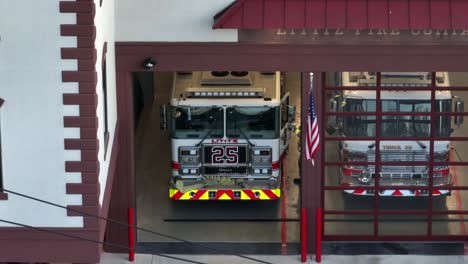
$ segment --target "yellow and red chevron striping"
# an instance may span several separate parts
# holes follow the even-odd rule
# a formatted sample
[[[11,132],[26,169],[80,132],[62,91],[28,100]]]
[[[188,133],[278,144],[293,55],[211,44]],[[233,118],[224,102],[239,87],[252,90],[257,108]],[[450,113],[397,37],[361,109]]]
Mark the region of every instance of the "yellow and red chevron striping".
[[[280,198],[281,194],[281,189],[265,189],[243,190],[215,190],[192,190],[184,192],[176,189],[170,189],[169,194],[170,198],[174,200],[275,200]]]

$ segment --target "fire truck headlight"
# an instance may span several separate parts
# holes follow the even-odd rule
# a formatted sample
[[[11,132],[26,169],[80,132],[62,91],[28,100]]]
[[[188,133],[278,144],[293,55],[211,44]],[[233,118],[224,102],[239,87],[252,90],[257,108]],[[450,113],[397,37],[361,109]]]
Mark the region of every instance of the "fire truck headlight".
[[[278,179],[274,177],[270,177],[267,182],[268,187],[272,189],[277,187],[278,185]]]
[[[179,170],[179,174],[184,175],[199,175],[199,169],[197,168],[182,168]]]
[[[198,164],[199,162],[199,149],[195,147],[180,147],[179,150],[179,162],[182,164]]]
[[[257,147],[252,149],[252,163],[255,164],[271,164],[271,148],[265,147]]]
[[[270,175],[271,173],[271,169],[269,168],[254,168],[252,171],[254,175],[262,175],[262,176],[266,175]]]
[[[199,160],[198,157],[192,157],[190,156],[186,157],[182,156],[180,160],[181,164],[196,164],[200,163],[197,161]]]

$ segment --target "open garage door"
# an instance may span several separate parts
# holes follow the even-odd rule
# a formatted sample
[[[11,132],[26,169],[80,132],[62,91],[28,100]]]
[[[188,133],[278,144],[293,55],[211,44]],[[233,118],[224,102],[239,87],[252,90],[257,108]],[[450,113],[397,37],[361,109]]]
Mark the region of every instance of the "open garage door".
[[[468,74],[443,72],[335,72],[323,74],[323,110],[325,114],[323,153],[324,157],[322,179],[323,184],[324,240],[383,241],[466,240],[466,219],[468,211],[468,166],[468,128],[463,119],[466,114],[464,103],[468,97]]]
[[[300,185],[298,139],[294,126],[300,127],[300,112],[301,74],[293,72],[286,73],[272,72],[196,71],[192,72],[141,72],[133,74],[135,127],[136,213],[137,226],[165,234],[176,239],[139,230],[137,234],[138,247],[146,252],[183,253],[214,253],[213,249],[228,253],[252,253],[297,254],[299,241]],[[180,242],[181,240],[189,241],[201,246]],[[292,105],[297,105],[298,112],[294,112]]]

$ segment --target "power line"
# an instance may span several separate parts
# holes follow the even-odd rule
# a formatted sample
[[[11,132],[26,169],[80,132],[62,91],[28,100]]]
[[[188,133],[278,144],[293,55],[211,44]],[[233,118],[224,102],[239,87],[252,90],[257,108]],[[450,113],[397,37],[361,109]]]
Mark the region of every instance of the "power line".
[[[225,255],[230,255],[235,256],[253,261],[266,264],[272,264],[272,263],[239,254],[231,253],[227,253],[218,249],[207,246],[186,240],[147,229],[139,227],[135,225],[129,225],[128,223],[109,218],[99,216],[95,215],[85,212],[54,203],[37,198],[3,188],[0,188],[2,191],[9,193],[33,200],[64,209],[88,216],[103,220],[128,227],[134,228],[135,230],[139,230],[168,238],[191,245],[211,250],[217,253]]]
[[[0,219],[0,222],[2,222],[27,228],[28,228],[39,231],[49,233],[66,237],[80,240],[90,242],[96,243],[104,245],[118,248],[128,250],[134,250],[130,248],[122,245],[95,240],[81,237],[67,234],[60,232],[44,229],[46,228],[41,228],[15,222],[2,219]],[[200,264],[206,264],[206,263],[175,257],[163,254],[157,254],[151,253],[152,255],[156,255],[162,257],[183,261],[191,263]]]

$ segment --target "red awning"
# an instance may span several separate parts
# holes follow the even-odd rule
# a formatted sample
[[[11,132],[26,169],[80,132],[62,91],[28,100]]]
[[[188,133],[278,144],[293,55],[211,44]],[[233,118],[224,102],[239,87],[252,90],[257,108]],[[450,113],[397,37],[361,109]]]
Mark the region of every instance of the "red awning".
[[[403,30],[412,29],[468,29],[468,0],[237,0],[215,16],[214,29],[276,29],[280,28],[295,29],[397,29]]]

